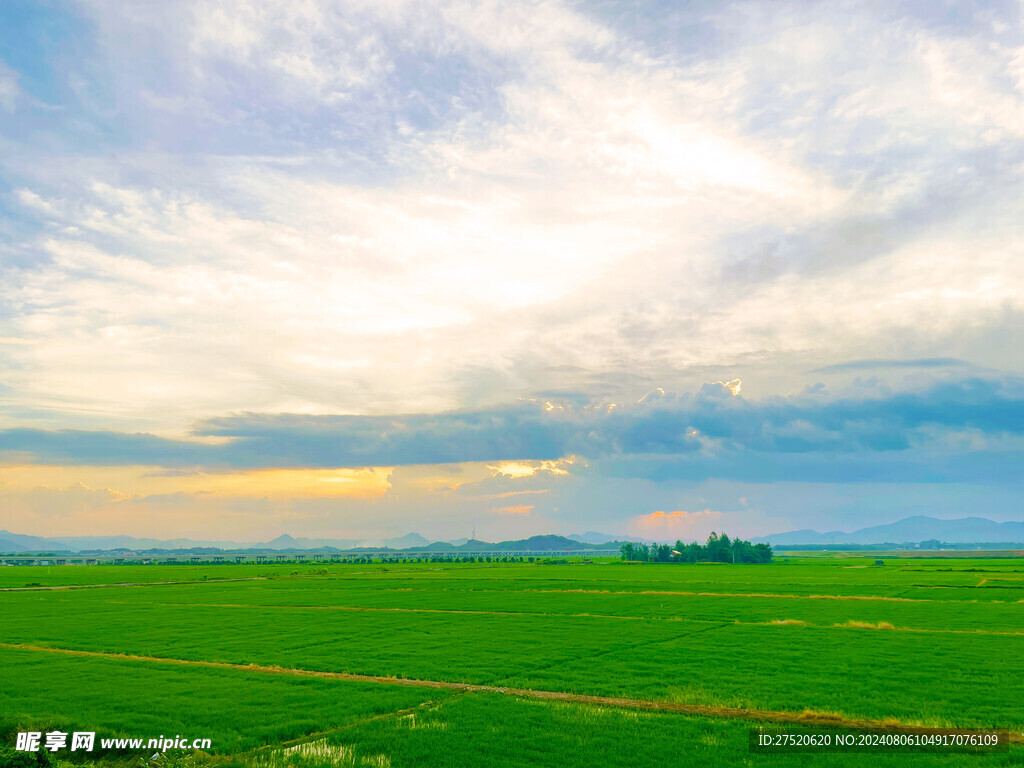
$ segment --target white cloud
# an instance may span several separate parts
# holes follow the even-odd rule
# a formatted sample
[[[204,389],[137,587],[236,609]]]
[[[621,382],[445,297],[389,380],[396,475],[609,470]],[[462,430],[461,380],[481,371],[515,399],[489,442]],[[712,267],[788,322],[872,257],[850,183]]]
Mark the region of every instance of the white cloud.
[[[1012,196],[1012,168],[980,170],[968,154],[975,150],[1019,151],[1021,91],[1002,82],[1020,75],[1020,49],[942,36],[913,23],[891,24],[867,11],[844,16],[760,7],[723,9],[721,50],[661,55],[649,44],[562,3],[315,3],[139,4],[119,14],[93,2],[101,38],[126,60],[111,77],[132,78],[149,39],[174,76],[165,92],[133,78],[126,83],[226,132],[250,125],[308,130],[317,140],[274,143],[268,155],[152,152],[25,161],[18,201],[44,232],[17,247],[39,265],[6,275],[4,297],[16,311],[1,335],[36,343],[5,346],[14,404],[93,414],[165,432],[183,431],[197,418],[231,411],[372,412],[436,410],[465,406],[469,397],[496,401],[569,380],[551,366],[576,366],[611,390],[666,383],[693,367],[700,382],[742,374],[745,393],[793,387],[792,361],[891,356],[914,344],[948,345],[969,329],[1021,310],[1019,197]],[[324,143],[323,135],[345,134],[359,93],[358,112],[386,127],[362,144]],[[432,86],[444,92],[426,104],[444,114],[418,124],[400,106],[412,91]],[[459,102],[467,71],[479,74],[493,113]],[[447,57],[463,64],[416,83],[412,63]],[[741,367],[761,365],[754,379]]]

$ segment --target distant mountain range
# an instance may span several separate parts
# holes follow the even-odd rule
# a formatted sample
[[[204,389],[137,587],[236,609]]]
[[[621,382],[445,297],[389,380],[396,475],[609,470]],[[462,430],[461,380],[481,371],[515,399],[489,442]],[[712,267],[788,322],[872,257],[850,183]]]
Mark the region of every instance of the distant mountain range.
[[[535,552],[584,551],[598,548],[605,549],[612,548],[617,549],[621,542],[613,541],[598,544],[578,541],[558,535],[539,535],[524,539],[492,543],[471,539],[460,545],[455,545],[445,542],[436,542],[423,546],[408,548],[404,551],[432,551],[469,552],[483,550],[503,552],[520,552],[531,551]]]
[[[834,531],[822,533],[808,529],[775,534],[753,539],[753,543],[765,542],[775,545],[828,545],[900,543],[936,540],[947,543],[1024,543],[1024,522],[1010,522],[998,523],[984,518],[974,517],[946,520],[923,516],[913,516],[888,524],[863,528],[852,532]]]
[[[321,539],[297,537],[284,534],[272,540],[260,543],[196,540],[182,538],[165,540],[125,536],[37,537],[0,530],[0,553],[105,551],[124,549],[132,551],[205,549],[231,551],[319,551],[330,552],[380,550],[421,552],[522,551],[582,551],[596,548],[616,550],[621,543],[646,541],[633,537],[617,537],[592,531],[568,536],[546,535],[494,543],[463,539],[433,543],[416,532],[390,539],[362,540]],[[752,539],[754,543],[765,542],[775,545],[862,545],[913,542],[933,540],[952,544],[975,543],[1024,543],[1024,522],[999,523],[979,517],[944,520],[923,516],[914,516],[889,524],[870,527],[851,532],[835,531],[821,533],[810,529],[775,534]]]
[[[499,551],[580,551],[596,548],[617,548],[620,542],[601,534],[594,534],[602,540],[595,542],[587,542],[580,539],[551,535],[536,536],[526,539],[493,543],[476,540],[459,539],[452,542],[432,542],[417,533],[411,533],[398,538],[374,540],[348,540],[299,538],[284,534],[270,541],[261,543],[247,543],[182,539],[163,540],[122,536],[98,537],[37,537],[0,530],[0,552],[13,554],[25,552],[64,552],[107,551],[122,549],[133,551],[211,549],[230,551],[321,551],[330,552],[378,550],[406,551],[467,552],[480,550]]]
[[[429,540],[416,533],[411,533],[394,539],[349,540],[297,538],[284,534],[268,542],[242,545],[232,545],[246,548],[279,550],[332,548],[341,550],[357,548],[377,548],[402,549],[429,544]],[[213,544],[224,549],[223,544]]]

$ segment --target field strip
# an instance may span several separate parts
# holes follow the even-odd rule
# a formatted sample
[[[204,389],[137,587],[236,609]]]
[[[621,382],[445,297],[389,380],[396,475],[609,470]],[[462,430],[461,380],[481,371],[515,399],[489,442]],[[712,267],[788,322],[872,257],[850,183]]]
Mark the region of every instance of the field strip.
[[[810,711],[796,712],[702,705],[559,692],[447,681],[425,680],[290,668],[275,666],[182,659],[80,650],[24,644],[0,643],[0,648],[60,654],[71,656],[157,663],[261,673],[314,677],[351,681],[453,690],[469,693],[491,693],[526,698],[632,709],[660,711],[696,716],[809,725],[820,725],[865,730],[881,730],[913,733],[934,731],[932,727],[906,723],[893,719],[865,719],[849,718],[836,714]],[[1024,732],[1009,731],[1009,741],[1024,744]]]
[[[445,589],[440,591],[464,592],[525,593],[552,594],[583,594],[605,596],[627,596],[631,595],[742,598],[860,601],[874,601],[960,604],[979,601],[954,600],[927,598],[911,598],[871,595],[834,595],[814,594],[810,595],[786,593],[746,593],[646,590],[570,589],[537,589],[529,588],[513,590],[489,589]],[[391,588],[385,591],[410,592],[432,592],[433,590],[422,588]],[[978,585],[967,585],[959,586],[941,585],[951,589],[975,589]],[[1024,598],[1016,601],[996,600],[985,600],[980,602],[1002,604],[1008,602],[1024,602]],[[922,585],[907,585],[908,588]],[[927,586],[932,589],[935,584]]]
[[[894,602],[949,603],[963,604],[964,600],[944,600],[928,598],[911,598],[871,595],[832,595],[816,594],[808,595],[785,593],[743,593],[676,591],[623,591],[574,589],[568,590],[556,590],[529,589],[520,591],[543,593],[576,593],[602,595],[653,595],[676,596],[720,597],[798,599],[811,600],[872,601]],[[973,585],[956,586],[940,585],[952,589],[975,589]],[[1001,603],[1006,601],[986,600],[985,602]],[[934,584],[927,588],[934,588]]]
[[[266,576],[258,576],[256,577],[246,577],[223,579],[215,579],[183,581],[141,582],[76,585],[39,586],[25,587],[12,587],[0,588],[0,592],[45,591],[62,591],[101,588],[124,587],[140,587],[174,585],[215,584],[259,580],[266,580],[270,578]]]
[[[963,603],[963,600],[939,600],[927,598],[908,598],[872,595],[830,595],[816,594],[810,595],[786,593],[747,593],[647,590],[569,589],[540,589],[528,588],[516,590],[481,589],[446,589],[441,591],[467,592],[526,593],[551,594],[582,594],[606,596],[633,596],[637,595],[656,596],[719,597],[728,598],[752,598],[822,600],[842,600],[912,602],[930,603],[935,602]],[[399,588],[388,591],[409,591],[432,592],[428,589]],[[965,585],[964,589],[972,589],[974,585]]]
[[[581,589],[561,590],[536,590],[524,590],[524,591],[542,593],[576,593],[606,595],[639,595],[717,597],[762,598],[821,600],[850,600],[873,601],[910,602],[941,602],[935,600],[919,598],[908,598],[868,595],[804,595],[781,593],[731,593],[680,591],[657,591],[653,590],[637,591],[585,590]],[[941,601],[945,602],[962,602],[960,601]]]
[[[650,640],[641,640],[627,646],[614,646],[595,653],[585,653],[575,656],[571,659],[557,659],[528,668],[523,668],[514,673],[531,675],[573,662],[584,661],[591,662],[607,655],[636,651],[642,648],[648,650],[655,646],[661,645],[678,640],[684,636],[688,638],[723,627],[724,622],[718,622],[710,626],[706,626],[684,635],[678,635]],[[509,677],[501,678],[498,682]]]
[[[238,608],[292,610],[439,614],[507,616],[525,616],[551,618],[592,618],[637,621],[665,621],[670,622],[712,624],[722,626],[738,625],[743,626],[806,626],[814,628],[851,629],[872,629],[884,631],[953,634],[1016,636],[1024,636],[1024,631],[1000,630],[899,627],[883,622],[860,622],[855,620],[842,624],[817,624],[799,620],[779,620],[756,622],[748,622],[736,620],[706,619],[675,617],[632,616],[590,613],[567,613],[454,609],[350,606],[319,606],[252,604],[182,603],[171,602],[137,603],[133,602],[107,601],[116,604],[165,606],[170,607]]]

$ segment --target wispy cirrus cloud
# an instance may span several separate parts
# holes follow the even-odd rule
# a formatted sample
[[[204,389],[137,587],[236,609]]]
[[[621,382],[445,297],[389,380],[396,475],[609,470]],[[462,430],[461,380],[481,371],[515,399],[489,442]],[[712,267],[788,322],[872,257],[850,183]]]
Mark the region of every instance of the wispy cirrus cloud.
[[[992,365],[1002,331],[1019,321],[1018,221],[1013,168],[1022,146],[1011,115],[1022,98],[1011,77],[1021,48],[1004,32],[982,45],[980,17],[966,33],[908,8],[900,22],[868,10],[840,17],[799,7],[725,6],[687,18],[694,31],[682,48],[588,8],[551,2],[532,5],[240,3],[227,7],[145,5],[128,15],[83,2],[95,43],[76,69],[84,84],[62,106],[69,119],[99,124],[101,114],[142,95],[147,107],[123,115],[133,135],[150,137],[145,152],[111,129],[102,149],[84,144],[54,158],[30,136],[11,138],[20,148],[6,158],[13,216],[31,223],[5,275],[6,335],[37,343],[5,349],[13,401],[58,412],[85,427],[96,417],[172,434],[197,417],[239,410],[374,413],[448,410],[489,404],[558,382],[544,368],[567,363],[598,374],[671,381],[707,365],[733,375],[753,360],[766,367],[747,382],[755,395],[786,391],[795,357],[830,363],[896,344],[902,357],[954,354]],[[651,8],[651,22],[680,23],[678,10]],[[965,67],[979,75],[966,85],[956,73]]]

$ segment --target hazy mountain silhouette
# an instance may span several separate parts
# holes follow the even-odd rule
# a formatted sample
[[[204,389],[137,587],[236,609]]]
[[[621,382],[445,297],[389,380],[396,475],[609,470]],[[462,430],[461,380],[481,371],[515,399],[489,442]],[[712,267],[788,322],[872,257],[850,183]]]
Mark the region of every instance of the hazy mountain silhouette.
[[[752,539],[752,541],[783,545],[802,544],[826,545],[831,544],[869,544],[913,542],[932,540],[948,543],[1011,543],[1024,542],[1024,522],[1012,522],[998,523],[984,518],[974,517],[946,520],[923,516],[913,516],[889,524],[867,527],[852,532],[834,531],[822,533],[807,529],[780,533]]]

